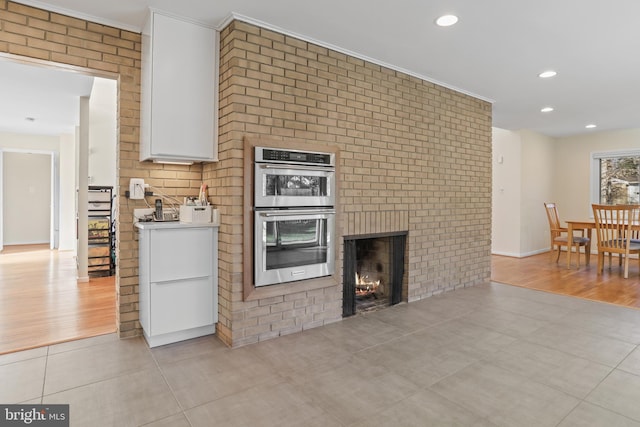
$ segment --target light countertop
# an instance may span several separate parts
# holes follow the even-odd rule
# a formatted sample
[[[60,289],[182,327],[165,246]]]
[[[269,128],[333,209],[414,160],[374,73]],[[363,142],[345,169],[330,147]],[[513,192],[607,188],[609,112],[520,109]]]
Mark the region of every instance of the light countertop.
[[[138,222],[134,224],[138,229],[145,230],[172,229],[200,228],[213,227],[219,227],[219,223],[183,223],[176,221],[157,222],[151,221],[153,222]]]

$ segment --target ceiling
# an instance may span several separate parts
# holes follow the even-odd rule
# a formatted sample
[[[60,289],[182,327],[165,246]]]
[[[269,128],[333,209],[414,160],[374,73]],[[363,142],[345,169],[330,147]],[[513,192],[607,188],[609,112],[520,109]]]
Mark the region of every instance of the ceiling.
[[[493,126],[511,130],[528,129],[553,137],[640,127],[640,25],[636,22],[640,12],[640,0],[618,0],[611,2],[596,0],[546,0],[524,1],[502,0],[400,0],[393,2],[372,2],[368,0],[332,0],[314,1],[292,0],[99,0],[47,0],[18,2],[140,33],[148,7],[157,8],[217,27],[231,15],[357,56],[472,95],[493,103]],[[438,16],[451,13],[457,15],[460,21],[452,27],[438,27],[433,23]],[[548,69],[557,70],[557,76],[543,80],[536,75]],[[553,106],[554,112],[540,113],[544,106]],[[585,129],[586,124],[596,124],[596,129]],[[0,81],[4,80],[4,70],[0,68]]]
[[[38,67],[22,63],[5,60],[0,60],[0,91],[2,102],[0,102],[0,131],[13,133],[47,135],[56,135],[73,133],[79,121],[79,96],[90,96],[93,84],[93,77],[49,67]]]

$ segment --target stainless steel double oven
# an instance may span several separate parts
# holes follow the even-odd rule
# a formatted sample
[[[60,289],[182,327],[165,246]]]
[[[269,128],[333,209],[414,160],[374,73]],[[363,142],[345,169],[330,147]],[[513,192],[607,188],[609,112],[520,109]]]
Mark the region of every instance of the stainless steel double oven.
[[[332,275],[335,269],[335,191],[336,186],[335,155],[331,153],[311,152],[260,147],[255,147],[254,182],[254,286],[264,286]]]

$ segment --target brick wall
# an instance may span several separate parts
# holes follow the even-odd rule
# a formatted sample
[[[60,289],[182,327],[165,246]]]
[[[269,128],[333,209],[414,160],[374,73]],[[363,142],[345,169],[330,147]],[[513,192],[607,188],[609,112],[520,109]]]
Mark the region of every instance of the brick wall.
[[[202,178],[202,166],[173,166],[139,162],[140,82],[140,65],[141,35],[134,33],[78,19],[4,0],[0,0],[0,55],[31,62],[35,65],[55,65],[104,77],[118,80],[117,148],[118,185],[119,197],[117,201],[118,211],[116,232],[117,248],[117,273],[116,278],[118,331],[122,337],[138,335],[142,332],[138,321],[138,256],[137,235],[132,227],[133,209],[147,206],[141,201],[128,200],[124,196],[131,177],[144,178],[150,185],[161,188],[165,194],[172,196],[196,195]]]
[[[281,145],[293,147],[300,143],[314,143],[316,148],[337,147],[340,151],[340,235],[408,230],[406,301],[413,301],[452,289],[488,282],[490,275],[491,189],[491,104],[410,76],[294,38],[235,20],[221,32],[219,164],[204,166],[204,176],[213,188],[213,199],[222,209],[223,224],[220,231],[220,310],[219,337],[232,346],[241,345],[339,320],[341,313],[341,287],[332,286],[293,293],[286,291],[288,285],[280,285],[281,294],[245,302],[243,292],[243,257],[242,233],[243,173],[243,139],[248,136],[282,141]],[[342,254],[337,267],[342,267]]]
[[[485,102],[383,67],[290,37],[234,20],[221,34],[219,164],[176,166],[139,163],[140,35],[8,1],[0,0],[0,54],[60,65],[118,80],[118,190],[123,196],[131,177],[139,177],[171,196],[195,195],[202,178],[210,185],[210,198],[221,210],[219,277],[220,297],[218,335],[226,344],[237,346],[339,320],[341,311],[341,287],[332,286],[244,301],[243,251],[244,138],[248,136],[269,137],[285,146],[301,142],[340,149],[340,210],[339,235],[409,230],[407,254],[407,301],[412,301],[451,289],[486,282],[490,277],[491,106]],[[138,311],[137,238],[132,226],[132,210],[145,204],[118,197],[117,256],[118,327],[121,337],[139,335]]]

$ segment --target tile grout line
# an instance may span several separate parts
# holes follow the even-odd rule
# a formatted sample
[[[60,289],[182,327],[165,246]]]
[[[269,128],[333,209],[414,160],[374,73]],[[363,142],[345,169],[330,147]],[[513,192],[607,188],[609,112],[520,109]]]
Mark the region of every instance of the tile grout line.
[[[45,365],[43,375],[42,386],[40,400],[40,404],[44,404],[44,395],[46,383],[47,373],[49,358],[50,350],[51,346],[47,346],[47,349],[45,359]]]
[[[165,375],[163,370],[160,365],[155,355],[151,349],[145,341],[144,343],[147,348],[147,350],[152,358],[157,369],[163,381],[171,393],[172,396],[180,409],[179,413],[183,415],[189,424],[191,426],[193,426],[187,415],[184,408],[180,402],[173,388],[170,384]],[[165,419],[169,418],[178,414],[172,414],[164,418]],[[156,422],[163,419],[159,419],[151,422],[151,423]]]
[[[611,412],[628,419],[632,420],[636,422],[640,420],[636,420],[626,415],[613,410],[609,408],[604,407],[599,404],[592,402],[586,400],[593,392],[611,376],[611,374],[617,370],[619,370],[624,373],[636,376],[639,376],[634,373],[619,369],[620,365],[634,352],[640,348],[638,343],[635,348],[628,353],[615,367],[613,367],[609,373],[584,397],[583,402],[592,405],[596,406],[609,412]]]

